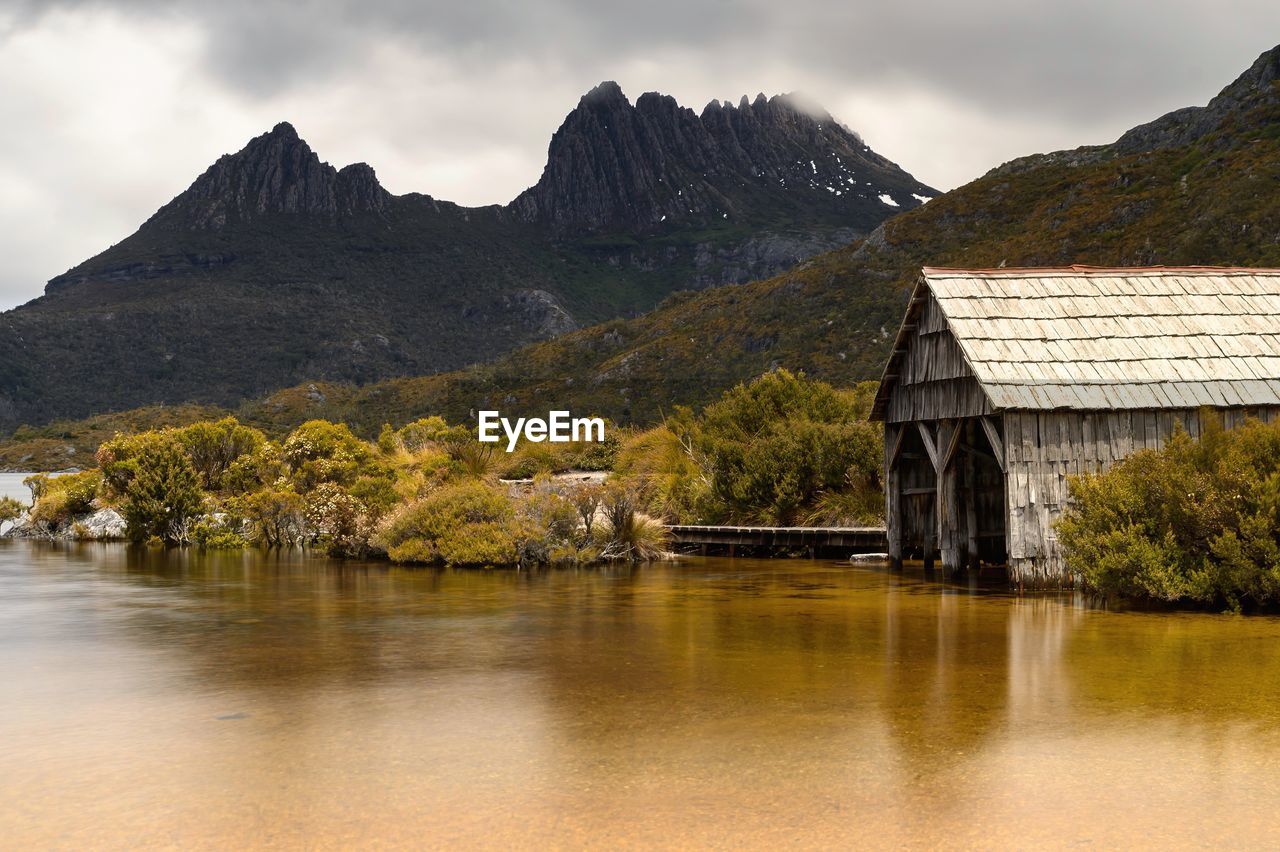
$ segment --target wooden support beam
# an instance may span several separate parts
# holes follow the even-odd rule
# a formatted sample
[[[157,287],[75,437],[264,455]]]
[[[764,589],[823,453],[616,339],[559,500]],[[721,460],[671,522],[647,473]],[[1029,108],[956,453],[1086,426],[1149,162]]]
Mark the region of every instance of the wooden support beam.
[[[980,570],[980,554],[977,535],[978,522],[977,515],[977,503],[979,495],[976,470],[975,454],[969,453],[964,456],[963,470],[966,487],[966,492],[964,525],[966,533],[965,550],[962,559],[965,568],[975,571]],[[971,441],[976,440],[976,428],[970,420],[966,425],[967,438]]]
[[[937,473],[935,482],[936,492],[935,504],[936,512],[936,538],[944,571],[953,572],[958,568],[957,536],[959,523],[957,509],[956,471],[948,465],[961,429],[959,421],[943,420],[938,423],[935,434],[937,438],[935,448],[938,452],[934,459]]]
[[[934,437],[929,428],[924,422],[918,420],[917,425],[926,451],[936,473],[940,472],[938,451]]]
[[[892,424],[886,422],[885,427],[886,446],[885,479],[886,542],[891,568],[896,571],[902,568],[903,540],[903,526],[904,522],[901,497],[901,472],[897,464],[905,434],[910,426],[905,423]]]
[[[907,429],[902,426],[895,428],[896,436],[890,445],[886,469],[886,473],[895,469],[900,458],[905,436]]]
[[[945,472],[950,467],[951,463],[954,458],[964,430],[960,422],[955,422],[952,427],[952,431],[948,445],[940,463],[940,470]]]
[[[1007,466],[1004,446],[993,419],[986,416],[980,417],[980,422],[992,447],[994,456],[1001,470],[1007,472]]]

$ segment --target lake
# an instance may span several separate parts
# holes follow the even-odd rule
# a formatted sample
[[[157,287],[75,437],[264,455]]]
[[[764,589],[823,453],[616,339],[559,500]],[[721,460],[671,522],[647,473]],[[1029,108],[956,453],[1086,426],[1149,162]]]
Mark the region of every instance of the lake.
[[[633,568],[525,572],[416,570],[256,551],[215,554],[97,544],[0,543],[0,834],[13,848],[465,846],[515,847],[1168,846],[1274,847],[1280,840],[1280,619],[1105,611],[1073,596],[1025,596],[833,562],[702,558]]]
[[[29,504],[31,500],[30,490],[23,484],[23,480],[33,474],[27,473],[10,473],[0,472],[0,497],[11,497],[19,500],[25,504]]]

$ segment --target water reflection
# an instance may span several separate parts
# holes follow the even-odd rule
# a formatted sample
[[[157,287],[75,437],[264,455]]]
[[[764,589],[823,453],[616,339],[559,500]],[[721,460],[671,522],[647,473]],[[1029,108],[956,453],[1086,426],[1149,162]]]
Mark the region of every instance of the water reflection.
[[[197,553],[111,546],[0,544],[0,829],[22,846],[133,846],[142,838],[180,846],[486,843],[490,845],[777,844],[963,845],[1224,843],[1270,845],[1278,838],[1266,817],[1277,796],[1280,623],[1273,619],[1105,612],[1069,596],[1018,598],[981,585],[954,587],[912,575],[810,561],[699,560],[635,568],[525,572],[448,572],[335,562],[293,553]]]

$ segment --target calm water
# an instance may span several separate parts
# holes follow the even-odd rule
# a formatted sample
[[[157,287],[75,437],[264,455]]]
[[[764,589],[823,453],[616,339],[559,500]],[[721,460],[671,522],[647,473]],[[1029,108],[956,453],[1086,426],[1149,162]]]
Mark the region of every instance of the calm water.
[[[245,554],[205,556],[118,546],[9,543],[0,545],[0,841],[10,847],[308,847],[481,845],[494,847],[669,846],[1276,846],[1280,839],[1280,621],[1266,618],[1104,612],[1055,597],[1018,599],[823,562],[708,559],[632,570],[450,573]]]
[[[30,490],[23,484],[23,480],[32,474],[26,473],[8,473],[0,472],[0,497],[8,496],[20,500],[25,504],[30,503],[31,497]]]

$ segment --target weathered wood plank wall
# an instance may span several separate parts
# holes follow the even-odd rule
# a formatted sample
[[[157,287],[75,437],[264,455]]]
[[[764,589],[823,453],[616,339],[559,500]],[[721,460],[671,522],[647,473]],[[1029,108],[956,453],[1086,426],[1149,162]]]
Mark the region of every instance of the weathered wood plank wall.
[[[950,330],[935,298],[930,294],[918,317],[917,326],[909,343],[886,414],[887,422],[921,421],[972,416],[992,413],[986,397],[965,360],[959,344]]]
[[[1202,431],[1201,412],[1197,410],[1008,412],[1003,416],[1007,471],[1006,499],[1008,564],[1011,580],[1028,587],[1049,587],[1074,584],[1079,578],[1071,574],[1064,563],[1053,525],[1068,504],[1068,476],[1105,471],[1116,462],[1142,449],[1160,449],[1179,426],[1194,438]],[[1251,416],[1269,422],[1280,417],[1280,408],[1228,409],[1213,412],[1228,429],[1239,425]]]

